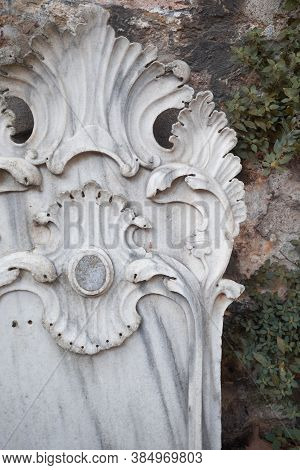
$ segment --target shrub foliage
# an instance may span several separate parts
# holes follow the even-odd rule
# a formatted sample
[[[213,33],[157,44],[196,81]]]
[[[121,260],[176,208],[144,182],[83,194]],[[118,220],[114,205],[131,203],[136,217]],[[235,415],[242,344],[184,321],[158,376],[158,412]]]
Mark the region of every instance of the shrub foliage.
[[[242,158],[251,160],[263,166],[265,175],[276,169],[282,171],[291,160],[299,155],[300,115],[299,97],[300,73],[300,25],[296,15],[292,14],[284,29],[274,37],[268,38],[261,29],[256,28],[250,31],[241,47],[232,48],[237,61],[242,67],[242,72],[245,78],[245,84],[237,90],[231,100],[226,103],[225,107],[230,120],[230,124],[237,130],[239,141],[237,148],[237,154]],[[286,10],[293,10],[299,6],[299,0],[287,0],[284,6]]]

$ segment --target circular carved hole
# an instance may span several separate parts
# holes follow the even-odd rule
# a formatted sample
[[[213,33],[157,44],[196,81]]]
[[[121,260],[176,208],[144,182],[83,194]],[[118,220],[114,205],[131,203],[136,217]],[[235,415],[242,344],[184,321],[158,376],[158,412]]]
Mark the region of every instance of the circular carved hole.
[[[119,336],[122,337],[122,333],[119,333]]]
[[[33,321],[32,323],[32,320],[28,320],[28,324],[31,325],[32,325]]]
[[[27,141],[31,135],[33,131],[34,124],[34,120],[32,112],[30,108],[25,101],[20,98],[13,96],[11,96],[6,98],[7,105],[8,109],[12,110],[15,115],[15,121],[13,125],[15,129],[15,131],[11,138],[16,144],[21,144]]]
[[[169,140],[171,133],[173,124],[178,121],[178,117],[179,109],[171,108],[159,114],[154,123],[153,130],[154,136],[159,145],[163,147],[168,149],[172,148],[173,144]]]
[[[106,340],[106,343],[109,343],[109,340]]]
[[[18,326],[18,322],[14,320],[13,322],[12,320],[12,325],[10,325],[14,328]]]

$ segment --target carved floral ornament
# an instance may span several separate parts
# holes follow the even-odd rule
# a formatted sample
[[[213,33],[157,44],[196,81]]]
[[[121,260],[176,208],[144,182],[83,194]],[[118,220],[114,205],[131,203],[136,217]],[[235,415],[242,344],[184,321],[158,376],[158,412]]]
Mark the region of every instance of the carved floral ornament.
[[[222,278],[232,252],[233,241],[245,216],[243,183],[234,178],[241,170],[240,160],[230,152],[236,144],[236,133],[228,128],[224,113],[215,111],[211,91],[201,92],[194,97],[193,89],[185,84],[189,78],[189,68],[184,62],[177,60],[166,65],[158,62],[156,48],[132,44],[124,37],[116,38],[114,30],[107,24],[109,14],[97,6],[82,6],[80,12],[85,21],[73,29],[60,30],[53,24],[46,25],[41,35],[31,38],[31,51],[21,62],[1,67],[0,172],[0,201],[10,193],[27,191],[26,205],[34,206],[38,193],[46,194],[50,179],[68,190],[55,193],[51,204],[42,211],[28,216],[35,230],[47,229],[49,235],[44,243],[43,237],[33,239],[31,249],[14,251],[0,246],[0,295],[19,290],[31,291],[40,297],[44,305],[43,324],[61,348],[77,353],[93,355],[102,350],[121,345],[139,326],[141,320],[137,305],[141,298],[151,293],[171,298],[181,305],[187,319],[190,345],[189,398],[189,448],[201,448],[204,427],[210,437],[208,447],[217,448],[220,444],[220,371],[222,322],[225,309],[243,290],[243,286]],[[135,197],[135,179],[139,176],[144,182],[144,199],[156,204],[182,203],[191,206],[199,213],[200,221],[188,240],[180,256],[142,246],[136,243],[135,231],[152,231],[151,222],[141,214],[136,214],[130,203]],[[83,230],[83,247],[66,250],[63,241],[65,203],[86,207],[95,206],[100,217],[105,209],[118,230],[118,246],[111,249],[105,241],[108,228],[101,224],[99,240],[103,242],[91,246]],[[126,197],[112,188],[108,181],[81,180],[77,185],[65,170],[74,156],[92,154],[95,167],[104,154],[111,158],[119,168]],[[5,98],[10,95],[23,99],[31,107],[35,125],[31,136],[24,144],[12,142],[14,115],[7,107]],[[172,147],[167,149],[158,144],[153,133],[154,122],[161,113],[170,108],[181,109],[170,139]],[[198,203],[204,197],[215,202],[225,216],[225,224],[217,228],[220,242],[216,250],[213,238],[216,230],[207,212]]]

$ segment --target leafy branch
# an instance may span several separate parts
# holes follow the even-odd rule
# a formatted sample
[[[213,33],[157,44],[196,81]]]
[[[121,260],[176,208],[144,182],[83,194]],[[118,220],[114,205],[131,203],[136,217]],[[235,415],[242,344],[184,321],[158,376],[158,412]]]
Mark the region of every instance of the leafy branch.
[[[300,29],[299,22],[292,17],[286,26],[275,38],[271,39],[265,36],[262,30],[256,28],[249,32],[243,46],[232,48],[238,64],[242,66],[245,84],[239,88],[225,105],[231,124],[238,132],[239,141],[236,153],[244,159],[248,159],[263,166],[265,176],[273,170],[282,171],[291,160],[299,156],[300,146],[299,140],[300,130],[300,101],[299,97],[300,79]],[[285,8],[291,9],[293,5],[299,6],[299,0],[291,1],[285,3]]]

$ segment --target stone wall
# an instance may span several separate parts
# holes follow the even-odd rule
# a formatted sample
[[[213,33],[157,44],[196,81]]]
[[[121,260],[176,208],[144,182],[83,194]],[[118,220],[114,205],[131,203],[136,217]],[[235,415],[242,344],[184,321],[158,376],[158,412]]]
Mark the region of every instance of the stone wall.
[[[95,3],[106,7],[111,13],[111,24],[119,34],[146,45],[152,43],[158,46],[160,61],[167,62],[175,58],[185,60],[191,67],[191,84],[197,92],[208,88],[213,91],[218,107],[222,108],[222,104],[232,89],[246,79],[232,61],[231,46],[238,43],[249,29],[255,26],[262,27],[267,35],[273,35],[286,20],[279,10],[281,0],[123,0],[119,1],[109,0],[88,2],[73,0],[30,0],[0,0],[0,64],[21,60],[28,49],[28,38],[39,30],[50,18],[63,28],[66,24],[73,25],[80,20],[78,5],[84,3]],[[231,278],[240,281],[249,276],[268,259],[280,260],[292,269],[296,255],[290,242],[298,236],[300,226],[297,208],[300,192],[295,163],[283,174],[275,174],[266,179],[259,170],[253,170],[245,163],[241,178],[245,183],[248,217],[235,244],[235,249],[229,269]],[[240,380],[245,371],[241,371],[238,364],[228,364],[224,357],[223,390],[223,428],[224,448],[244,448],[257,421],[274,419],[264,400],[253,392],[249,393]],[[32,121],[24,108],[15,100],[10,103],[17,116],[17,130],[20,135],[30,132]],[[165,114],[156,132],[161,142],[167,142],[172,122],[177,119],[173,112]]]

